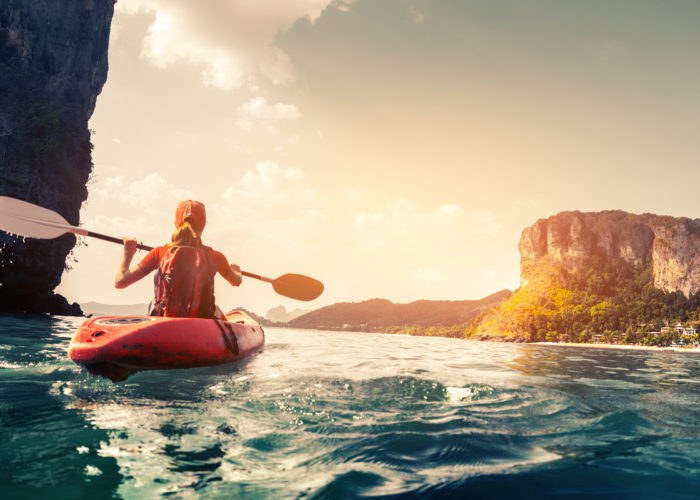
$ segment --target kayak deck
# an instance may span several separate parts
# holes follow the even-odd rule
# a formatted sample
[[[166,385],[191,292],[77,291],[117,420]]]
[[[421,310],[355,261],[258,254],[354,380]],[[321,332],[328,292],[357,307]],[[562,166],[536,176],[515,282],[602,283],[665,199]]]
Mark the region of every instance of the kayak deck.
[[[240,310],[226,314],[226,320],[193,318],[171,318],[144,316],[102,317],[87,319],[78,329],[69,346],[68,355],[75,362],[84,366],[91,374],[106,377],[113,381],[125,380],[130,374],[143,370],[188,368],[229,363],[247,357],[261,350],[264,344],[264,333],[261,326]]]

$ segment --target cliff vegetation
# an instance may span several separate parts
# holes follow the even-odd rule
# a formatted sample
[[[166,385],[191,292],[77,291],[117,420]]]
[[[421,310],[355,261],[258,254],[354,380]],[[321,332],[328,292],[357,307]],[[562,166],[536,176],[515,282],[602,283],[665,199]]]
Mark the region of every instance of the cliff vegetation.
[[[700,292],[687,298],[681,292],[666,292],[653,286],[651,263],[639,268],[621,260],[615,260],[605,263],[592,259],[575,273],[553,263],[503,303],[479,317],[468,331],[467,337],[485,338],[504,337],[522,341],[546,341],[589,342],[601,334],[606,342],[653,343],[650,332],[658,332],[670,324],[687,323],[695,324],[700,313]]]

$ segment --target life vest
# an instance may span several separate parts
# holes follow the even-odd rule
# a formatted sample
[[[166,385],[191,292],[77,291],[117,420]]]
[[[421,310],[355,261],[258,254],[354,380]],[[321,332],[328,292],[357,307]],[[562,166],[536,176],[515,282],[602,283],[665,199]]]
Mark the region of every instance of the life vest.
[[[216,264],[210,254],[209,247],[169,246],[161,260],[154,280],[155,296],[150,316],[214,318],[216,309],[214,291],[214,277],[217,269]]]

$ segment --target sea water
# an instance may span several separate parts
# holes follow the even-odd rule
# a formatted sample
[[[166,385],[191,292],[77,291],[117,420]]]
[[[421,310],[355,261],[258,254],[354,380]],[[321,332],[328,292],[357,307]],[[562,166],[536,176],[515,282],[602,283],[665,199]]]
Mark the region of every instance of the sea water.
[[[81,319],[34,316],[1,316],[0,321],[0,498],[94,499],[99,498],[326,498],[539,498],[691,499],[700,496],[700,354],[476,342],[451,339],[268,328],[264,351],[242,362],[211,368],[141,372],[120,383],[92,377],[66,357],[67,345]]]

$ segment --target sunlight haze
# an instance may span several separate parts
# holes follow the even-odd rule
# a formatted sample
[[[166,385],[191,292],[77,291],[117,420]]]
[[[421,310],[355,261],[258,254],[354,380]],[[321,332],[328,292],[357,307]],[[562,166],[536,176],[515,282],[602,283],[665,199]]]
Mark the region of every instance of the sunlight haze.
[[[190,197],[206,204],[208,222],[202,239],[248,271],[273,277],[293,271],[324,281],[326,292],[312,303],[297,302],[275,294],[269,285],[248,279],[237,289],[217,278],[217,302],[225,311],[240,306],[262,315],[272,307],[315,309],[328,304],[382,297],[398,303],[424,299],[473,300],[519,284],[518,238],[526,226],[564,210],[621,210],[698,218],[700,70],[696,60],[700,43],[700,4],[693,1],[588,1],[294,0],[258,1],[118,0],[112,25],[108,79],[91,120],[94,168],[80,220],[86,229],[117,236],[133,236],[149,246],[170,241],[176,202]],[[151,276],[123,291],[112,284],[122,253],[118,245],[83,238],[57,291],[73,302],[146,303],[153,297]]]

